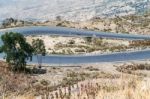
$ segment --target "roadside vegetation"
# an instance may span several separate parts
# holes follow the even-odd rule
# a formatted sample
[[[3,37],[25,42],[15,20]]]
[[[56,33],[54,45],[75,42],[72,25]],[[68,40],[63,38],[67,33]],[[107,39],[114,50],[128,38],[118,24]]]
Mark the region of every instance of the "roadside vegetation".
[[[32,45],[31,45],[27,42],[25,37],[21,34],[20,33],[16,33],[10,32],[11,33],[6,33],[3,35],[1,37],[3,44],[0,48],[0,52],[5,54],[4,59],[6,59],[7,64],[8,62],[9,68],[10,70],[16,72],[22,72],[22,71],[26,72],[28,71],[26,67],[27,60],[28,61],[32,61],[32,59],[33,55],[37,55],[37,59],[38,61],[39,67],[41,67],[42,61],[42,55],[43,57],[46,53],[45,48],[45,44],[44,46],[43,40],[37,39],[32,41]]]
[[[133,41],[131,40],[127,40],[109,39],[104,38],[88,37],[73,37],[55,36],[43,36],[40,35],[36,36],[27,36],[26,38],[28,43],[29,41],[30,45],[33,39],[43,39],[43,41],[45,45],[46,53],[49,54],[56,54],[61,55],[59,54],[65,55],[88,54],[98,54],[109,53],[116,52],[129,51],[145,49],[150,47],[150,41],[148,40],[137,40]]]
[[[150,64],[123,64],[125,65],[118,66],[116,69],[117,71],[125,73],[135,75],[148,77],[147,76],[149,77],[150,75],[149,74],[145,74],[147,73],[145,72],[150,70]]]
[[[127,33],[134,34],[149,34],[150,30],[150,13],[148,12],[147,12],[142,15],[137,15],[135,14],[123,16],[117,16],[114,18],[106,18],[94,17],[91,19],[86,21],[80,22],[73,22],[65,20],[61,18],[56,18],[56,20],[50,21],[52,20],[48,20],[44,22],[34,22],[19,20],[11,18],[9,18],[3,21],[2,26],[0,28],[8,28],[12,27],[27,26],[57,26],[66,27],[75,28],[91,30],[98,31],[111,32],[120,33],[124,33],[129,34]]]
[[[135,41],[132,41],[132,43],[130,43],[130,47],[138,47],[136,46],[141,47],[150,47],[150,40],[139,40]]]
[[[35,41],[35,38],[32,42],[32,47],[34,51],[34,55],[38,56],[37,57],[39,67],[41,68],[42,64],[42,56],[45,56],[46,55],[46,51],[45,46],[43,40],[39,39],[36,39]]]
[[[46,70],[44,74],[36,74],[34,71],[34,67],[26,66],[26,59],[32,59],[32,55],[35,54],[45,55],[45,48],[44,44],[42,40],[38,39],[33,40],[32,45],[28,44],[25,39],[21,34],[15,33],[7,33],[2,36],[3,45],[1,48],[1,52],[4,52],[6,55],[6,63],[0,62],[1,67],[0,68],[0,98],[12,99],[33,99],[37,98],[44,99],[73,99],[71,98],[78,99],[96,99],[109,97],[109,99],[113,99],[114,98],[118,99],[122,98],[133,99],[148,99],[150,90],[144,87],[150,87],[145,83],[149,82],[143,80],[146,75],[140,72],[135,72],[138,70],[150,70],[150,66],[148,64],[132,65],[120,66],[115,69],[119,72],[114,74],[100,70],[101,69],[93,66],[83,67],[68,68],[52,67]],[[96,41],[93,38],[93,42],[98,45],[101,45],[101,40]],[[90,38],[85,39],[90,43],[92,43]],[[69,44],[75,44],[75,41],[70,41]],[[39,77],[43,75],[47,76],[41,78]],[[31,70],[28,74],[26,70]],[[41,66],[41,63],[38,65]]]
[[[99,38],[91,37],[80,38],[81,42],[77,42],[76,38],[70,39],[65,43],[62,41],[55,44],[53,49],[50,45],[48,48],[45,42],[45,38],[43,40],[39,37],[34,36],[29,43],[28,38],[18,33],[10,33],[6,33],[1,37],[3,44],[0,48],[0,52],[5,54],[6,62],[0,61],[0,99],[47,99],[149,99],[150,95],[150,89],[149,80],[145,78],[150,76],[149,74],[150,66],[149,64],[137,64],[114,66],[114,68],[111,68],[113,72],[107,72],[102,70],[101,66],[94,66],[62,67],[51,67],[47,68],[42,67],[42,56],[45,56],[47,54],[79,54],[90,53],[98,51],[105,52],[111,52],[124,51],[131,48],[142,48],[150,46],[150,41],[130,41],[126,42],[122,40],[120,40],[114,43],[115,40],[108,41],[107,39],[103,39]],[[136,17],[134,15],[131,17],[128,16],[124,17],[117,17],[116,19],[106,20],[102,20],[98,18],[95,18],[91,21],[95,20],[92,25],[81,27],[86,29],[102,30],[98,27],[95,26],[101,22],[104,23],[104,29],[101,31],[108,31],[110,32],[114,31],[111,27],[112,23],[116,25],[115,31],[120,32],[126,33],[130,32],[140,26],[142,30],[149,26],[147,19],[142,19],[145,21],[138,22],[140,16]],[[33,54],[37,56],[38,63],[38,67],[31,65],[27,65],[27,61],[32,61]],[[68,24],[75,28],[74,24],[67,21],[63,21],[65,22],[60,22],[57,26],[68,26]],[[13,21],[8,24],[2,24],[6,27],[10,27],[9,26],[14,24],[14,26],[18,24],[16,20],[11,19],[7,21]],[[131,25],[130,20],[135,22]],[[124,28],[128,25],[128,29]],[[51,50],[51,52],[47,52],[47,50]],[[147,15],[143,17],[148,18]],[[59,17],[57,21],[60,21]],[[130,28],[132,30],[127,30]],[[52,38],[57,38],[56,36]],[[138,32],[138,30],[134,32]]]
[[[21,73],[14,74],[6,68],[0,68],[1,72],[0,73],[1,80],[0,81],[0,96],[2,96],[6,98],[7,99],[37,99],[35,98],[44,99],[102,99],[100,98],[117,99],[149,99],[149,91],[150,93],[149,87],[150,87],[148,83],[149,81],[144,80],[144,76],[142,75],[133,75],[129,73],[123,74],[123,72],[120,73],[122,74],[113,74],[101,71],[96,67],[88,66],[90,67],[74,67],[76,68],[68,67],[49,67],[47,70],[47,74],[44,74],[49,78],[42,78],[40,79],[34,75],[34,76]],[[1,66],[7,67],[8,65],[2,62],[0,62]],[[60,74],[63,76],[61,78],[57,75]],[[55,78],[52,77],[55,76]]]
[[[1,37],[3,44],[0,48],[1,54],[2,52],[5,53],[4,59],[6,59],[6,61],[9,65],[11,70],[16,71],[21,71],[25,70],[26,62],[28,60],[30,60],[31,62],[32,58],[33,49],[30,44],[28,44],[23,36],[24,35],[22,35],[18,33],[17,33],[9,32],[11,33],[6,33],[3,35]]]

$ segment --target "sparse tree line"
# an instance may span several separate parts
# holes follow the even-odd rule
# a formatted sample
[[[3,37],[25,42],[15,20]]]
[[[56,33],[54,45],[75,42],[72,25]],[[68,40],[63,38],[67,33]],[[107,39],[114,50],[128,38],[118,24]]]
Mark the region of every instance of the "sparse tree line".
[[[38,56],[37,57],[38,62],[38,66],[41,67],[42,63],[42,55],[43,57],[46,53],[45,46],[43,40],[39,39],[34,40],[33,39],[32,44],[30,44],[28,43],[23,35],[19,33],[15,33],[11,32],[9,33],[5,33],[5,34],[1,36],[1,41],[2,39],[3,44],[0,48],[0,53],[4,53],[5,54],[4,58],[9,65],[11,70],[15,72],[17,71],[21,72],[25,70],[26,70],[27,61],[32,61],[33,54],[34,55]]]
[[[14,27],[18,26],[16,27],[21,26],[26,26],[34,24],[32,23],[34,22],[25,21],[12,18],[8,18],[6,19],[2,22],[0,29],[1,28],[5,28]]]
[[[41,68],[42,64],[42,56],[44,56],[46,55],[46,51],[44,43],[44,41],[40,39],[34,39],[32,42],[32,44],[29,44],[26,40],[26,39],[22,34],[18,33],[15,33],[11,32],[9,33],[5,33],[5,34],[1,36],[2,44],[3,44],[0,48],[0,53],[4,53],[5,54],[4,58],[9,65],[11,70],[14,71],[22,71],[26,69],[26,66],[28,61],[32,61],[32,57],[34,56],[38,57],[37,58],[38,67]],[[150,44],[150,42],[148,41],[135,41],[130,44],[130,46],[138,46],[140,45],[145,46],[149,46]],[[95,40],[95,39],[91,37],[87,37],[86,40],[88,43],[94,42],[95,45],[101,45],[102,42],[101,39]],[[72,41],[71,40],[70,44],[74,44],[76,42]]]

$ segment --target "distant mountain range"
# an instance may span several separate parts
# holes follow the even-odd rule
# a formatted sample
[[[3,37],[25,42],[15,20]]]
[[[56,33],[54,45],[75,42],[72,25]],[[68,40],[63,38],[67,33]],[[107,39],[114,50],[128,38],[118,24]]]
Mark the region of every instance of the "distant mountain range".
[[[93,18],[94,17],[110,17],[127,15],[129,14],[142,13],[150,9],[150,1],[148,0],[0,0],[0,21],[4,20],[4,19],[12,17],[17,19],[30,20],[36,20],[41,21],[51,19],[62,18],[66,20],[77,21],[81,21]]]

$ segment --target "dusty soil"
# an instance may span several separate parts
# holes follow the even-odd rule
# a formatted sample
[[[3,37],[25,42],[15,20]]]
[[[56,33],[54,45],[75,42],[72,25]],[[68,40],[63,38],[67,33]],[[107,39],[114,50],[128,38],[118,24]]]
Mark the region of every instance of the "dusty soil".
[[[21,99],[33,99],[47,99],[45,98],[41,98],[47,96],[51,97],[55,97],[54,99],[56,99],[56,92],[60,95],[61,95],[61,90],[63,95],[65,94],[63,90],[67,90],[67,96],[64,97],[68,96],[70,92],[69,91],[71,87],[71,97],[77,99],[78,99],[79,96],[83,98],[80,99],[88,98],[87,93],[89,93],[91,98],[94,92],[98,96],[96,99],[99,97],[105,97],[109,96],[110,98],[107,99],[113,99],[113,97],[118,97],[117,95],[118,93],[122,93],[122,98],[123,99],[129,95],[127,94],[131,94],[132,95],[128,97],[135,97],[130,99],[143,99],[141,98],[137,98],[138,93],[140,92],[143,97],[147,97],[149,93],[142,93],[141,90],[145,90],[145,91],[149,92],[148,88],[150,87],[148,84],[149,80],[149,67],[150,62],[148,60],[146,61],[134,61],[130,62],[110,63],[103,63],[87,64],[75,67],[65,67],[67,66],[61,67],[42,67],[42,69],[36,69],[33,74],[14,74],[6,68],[5,69],[3,68],[9,66],[5,63],[0,61],[1,69],[0,77],[2,78],[0,82],[1,88],[1,92],[0,96],[4,96],[3,95],[9,99]],[[136,73],[123,72],[127,70],[131,70],[131,72],[135,72],[136,70]],[[79,90],[80,94],[78,96],[79,92],[75,90]],[[135,93],[131,91],[136,90]],[[95,92],[94,90],[98,90],[98,93],[97,91]],[[118,68],[121,70],[123,71],[119,71]],[[41,72],[41,71],[45,71],[46,72]],[[85,88],[88,87],[88,90]],[[90,85],[88,84],[92,84],[92,86]],[[128,92],[128,90],[130,91],[132,92]],[[32,68],[31,65],[30,68]],[[149,98],[144,98],[147,99]]]

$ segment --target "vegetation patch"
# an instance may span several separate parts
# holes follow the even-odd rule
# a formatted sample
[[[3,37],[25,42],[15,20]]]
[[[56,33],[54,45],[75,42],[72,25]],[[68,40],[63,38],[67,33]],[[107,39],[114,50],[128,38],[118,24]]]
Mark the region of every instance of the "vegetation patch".
[[[130,65],[123,65],[116,68],[117,71],[125,73],[138,75],[141,76],[146,76],[146,74],[136,72],[136,71],[141,70],[150,70],[150,65],[148,64],[132,64]]]

